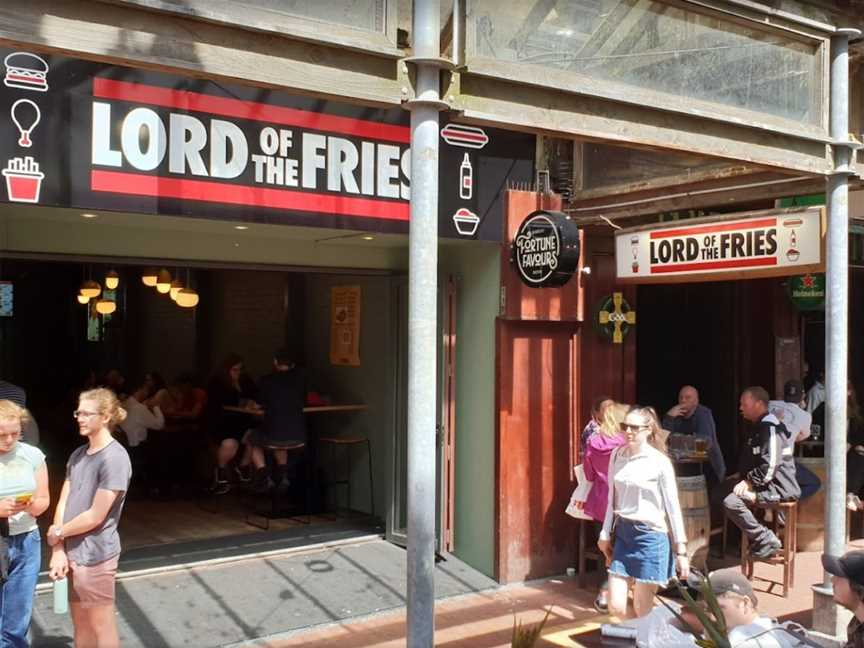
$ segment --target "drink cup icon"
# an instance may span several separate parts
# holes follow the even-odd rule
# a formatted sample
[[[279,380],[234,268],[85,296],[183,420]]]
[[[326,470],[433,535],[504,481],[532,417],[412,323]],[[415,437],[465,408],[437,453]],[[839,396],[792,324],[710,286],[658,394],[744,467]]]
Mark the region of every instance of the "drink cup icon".
[[[10,201],[30,203],[38,203],[41,185],[44,175],[39,169],[39,164],[30,156],[23,158],[13,158],[7,162],[7,167],[1,171],[6,179],[7,192]]]

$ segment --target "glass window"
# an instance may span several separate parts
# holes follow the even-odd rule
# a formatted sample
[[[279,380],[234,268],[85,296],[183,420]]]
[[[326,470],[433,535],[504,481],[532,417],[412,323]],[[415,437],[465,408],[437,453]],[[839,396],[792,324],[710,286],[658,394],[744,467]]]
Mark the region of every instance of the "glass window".
[[[469,51],[478,57],[550,70],[543,82],[572,77],[560,86],[576,90],[580,81],[598,80],[645,91],[646,103],[663,102],[661,92],[671,101],[686,98],[822,126],[822,103],[823,99],[821,41],[804,39],[785,32],[764,30],[754,25],[721,18],[653,0],[533,0],[529,2],[500,2],[496,0],[475,0],[471,6],[469,36],[472,41]],[[602,94],[587,86],[585,92]]]

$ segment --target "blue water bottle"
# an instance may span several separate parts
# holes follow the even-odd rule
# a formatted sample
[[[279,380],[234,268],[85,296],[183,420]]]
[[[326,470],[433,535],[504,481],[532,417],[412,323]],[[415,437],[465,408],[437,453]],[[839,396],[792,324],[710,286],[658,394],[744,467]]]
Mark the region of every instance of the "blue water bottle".
[[[54,581],[53,586],[53,610],[55,614],[67,614],[69,610],[68,599],[68,582],[66,577]]]

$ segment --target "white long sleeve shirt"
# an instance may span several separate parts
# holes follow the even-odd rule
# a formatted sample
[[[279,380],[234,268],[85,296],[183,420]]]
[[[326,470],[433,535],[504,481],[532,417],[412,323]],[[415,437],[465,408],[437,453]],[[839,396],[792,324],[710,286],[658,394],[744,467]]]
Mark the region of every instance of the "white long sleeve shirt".
[[[600,539],[609,541],[615,516],[644,523],[656,531],[664,533],[671,531],[674,542],[679,545],[687,542],[679,500],[674,470],[668,457],[646,443],[639,452],[630,456],[627,445],[614,450],[609,462],[609,498]]]
[[[130,396],[122,403],[127,412],[127,418],[119,425],[127,437],[130,447],[135,447],[147,439],[147,429],[159,430],[163,429],[165,423],[163,413],[159,407],[155,406],[152,411],[145,405],[139,402],[134,397]]]

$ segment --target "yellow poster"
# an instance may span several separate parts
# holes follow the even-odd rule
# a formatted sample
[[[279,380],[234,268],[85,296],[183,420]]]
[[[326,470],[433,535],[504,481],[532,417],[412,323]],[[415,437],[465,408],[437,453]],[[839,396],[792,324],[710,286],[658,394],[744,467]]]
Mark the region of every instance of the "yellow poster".
[[[360,366],[359,346],[361,307],[361,286],[333,286],[331,290],[331,313],[330,356],[331,364],[349,366]]]

